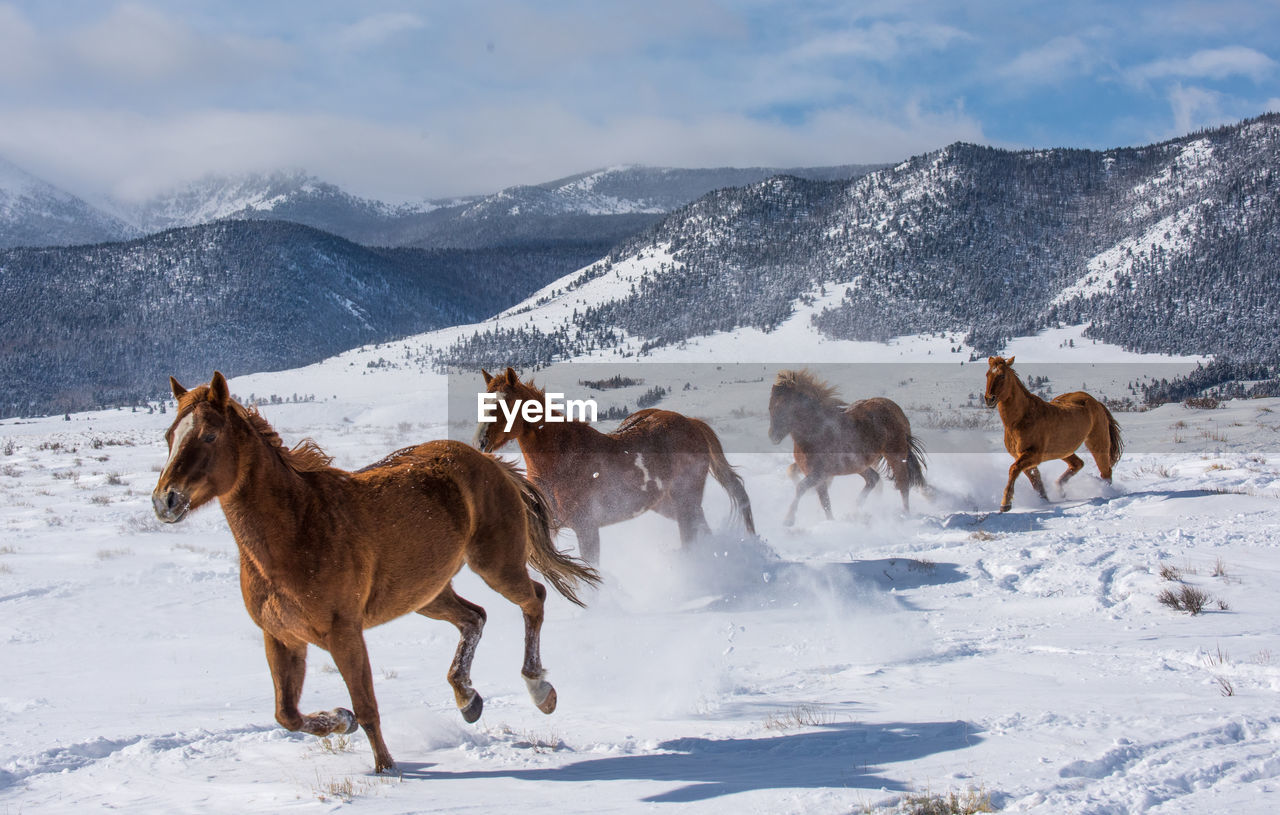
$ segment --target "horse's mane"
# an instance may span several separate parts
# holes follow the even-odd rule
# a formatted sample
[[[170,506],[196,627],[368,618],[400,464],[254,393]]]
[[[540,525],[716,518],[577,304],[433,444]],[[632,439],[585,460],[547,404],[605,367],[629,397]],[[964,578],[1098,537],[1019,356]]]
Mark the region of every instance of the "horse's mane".
[[[315,441],[309,438],[304,439],[292,448],[287,448],[278,434],[256,408],[247,408],[233,400],[228,400],[236,414],[247,422],[250,427],[280,458],[283,463],[297,473],[316,472],[329,469],[333,459],[321,449]]]
[[[776,387],[781,387],[808,397],[818,402],[821,406],[839,410],[843,410],[845,406],[843,400],[839,397],[836,387],[829,384],[820,379],[807,369],[799,370],[780,370],[774,383]]]

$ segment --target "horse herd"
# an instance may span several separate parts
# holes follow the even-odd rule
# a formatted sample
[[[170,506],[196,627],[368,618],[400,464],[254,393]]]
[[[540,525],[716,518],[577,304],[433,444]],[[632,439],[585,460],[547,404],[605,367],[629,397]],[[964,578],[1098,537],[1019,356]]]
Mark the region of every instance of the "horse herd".
[[[707,423],[668,410],[646,409],[630,415],[610,434],[582,422],[481,424],[474,447],[446,439],[407,447],[355,472],[342,471],[309,439],[289,449],[261,415],[235,401],[221,372],[207,384],[188,389],[169,379],[178,410],[165,436],[170,451],[152,496],[154,512],[166,524],[180,521],[190,512],[218,497],[240,554],[242,595],[251,618],[261,629],[275,692],[275,719],[287,729],[322,736],[364,729],[374,754],[375,773],[395,768],[383,739],[363,630],[412,612],[455,624],[461,637],[447,676],[463,719],[474,723],[483,711],[483,700],[470,683],[470,665],[486,619],[485,610],[455,594],[451,581],[464,564],[524,613],[525,643],[521,673],[533,702],[544,714],[555,711],[557,692],[545,678],[538,644],[547,589],[528,575],[531,565],[564,597],[581,606],[577,586],[599,584],[599,528],[653,510],[676,521],[683,546],[709,530],[701,500],[708,473],[728,492],[733,509],[748,533],[754,534],[754,518],[742,479],[727,462],[719,439]],[[775,444],[792,436],[796,492],[783,523],[792,525],[801,495],[813,488],[828,518],[832,517],[828,488],[835,475],[859,473],[866,482],[862,498],[877,485],[882,462],[909,509],[909,489],[925,487],[923,450],[900,406],[882,397],[844,404],[831,386],[806,371],[780,371],[771,391],[769,437]],[[1011,367],[1014,358],[990,357],[985,396],[1004,421],[1006,450],[1014,457],[1000,510],[1010,509],[1015,479],[1023,471],[1044,500],[1048,500],[1037,465],[1058,457],[1069,464],[1059,486],[1084,465],[1074,451],[1084,442],[1107,481],[1122,449],[1118,426],[1106,407],[1083,391],[1046,401],[1028,391]],[[309,644],[329,650],[349,691],[352,708],[305,714],[298,711]],[[545,394],[510,368],[496,376],[483,372],[486,390],[501,401],[539,399]],[[521,447],[528,474],[489,454],[513,440]],[[552,539],[561,526],[575,531],[582,560],[559,552]]]

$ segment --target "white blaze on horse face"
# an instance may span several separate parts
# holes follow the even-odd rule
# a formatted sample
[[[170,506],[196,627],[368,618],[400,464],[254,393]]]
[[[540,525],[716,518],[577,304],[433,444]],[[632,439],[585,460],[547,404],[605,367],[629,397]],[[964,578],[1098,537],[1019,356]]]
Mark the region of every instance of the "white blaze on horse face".
[[[174,428],[169,454],[164,470],[166,474],[173,464],[194,427],[194,412],[189,412]]]

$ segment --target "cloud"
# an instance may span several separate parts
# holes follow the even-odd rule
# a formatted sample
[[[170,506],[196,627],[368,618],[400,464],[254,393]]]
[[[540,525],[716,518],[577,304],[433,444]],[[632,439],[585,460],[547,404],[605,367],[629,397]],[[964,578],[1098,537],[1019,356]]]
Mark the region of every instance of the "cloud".
[[[684,120],[661,116],[623,115],[604,120],[590,119],[554,104],[506,105],[437,114],[426,126],[396,126],[336,115],[209,110],[164,117],[109,111],[50,111],[0,112],[0,152],[36,174],[80,194],[107,193],[133,201],[210,173],[230,174],[281,169],[304,169],[357,194],[392,201],[492,192],[513,184],[539,182],[600,166],[633,162],[664,166],[803,166],[896,161],[956,140],[983,141],[982,128],[960,110],[928,111],[909,104],[890,116],[870,116],[851,109],[827,110],[796,124],[764,120],[733,113],[712,113]]]
[[[1221,48],[1202,50],[1184,58],[1167,58],[1150,62],[1132,69],[1127,74],[1131,81],[1141,84],[1154,79],[1169,78],[1223,79],[1233,76],[1245,76],[1259,83],[1275,70],[1277,63],[1261,52],[1244,46],[1229,46]]]
[[[335,37],[338,45],[346,50],[363,50],[383,43],[396,35],[425,28],[427,23],[417,14],[388,12],[373,15],[340,29]]]
[[[1188,133],[1197,129],[1223,123],[1225,117],[1222,111],[1223,97],[1217,92],[1195,87],[1184,87],[1179,82],[1168,92],[1168,98],[1174,119],[1174,133],[1179,135]]]
[[[942,50],[955,41],[972,39],[964,31],[950,26],[909,22],[892,23],[876,22],[867,27],[823,34],[807,41],[792,51],[791,58],[802,61],[836,58],[851,58],[877,62],[888,62],[907,52],[923,50]]]
[[[287,63],[289,50],[280,40],[197,31],[188,24],[140,4],[128,3],[117,6],[98,19],[39,30],[11,6],[0,6],[0,82],[36,95],[52,90],[74,93],[111,86],[128,91],[158,85],[192,81],[201,84],[229,83]]]
[[[1055,85],[1080,75],[1090,73],[1097,61],[1092,49],[1082,40],[1075,36],[1058,36],[1036,48],[1022,52],[1010,62],[998,70],[997,75],[1005,81],[1021,86]]]
[[[38,34],[21,11],[11,5],[0,5],[0,82],[11,84],[26,82],[43,72],[44,64]]]

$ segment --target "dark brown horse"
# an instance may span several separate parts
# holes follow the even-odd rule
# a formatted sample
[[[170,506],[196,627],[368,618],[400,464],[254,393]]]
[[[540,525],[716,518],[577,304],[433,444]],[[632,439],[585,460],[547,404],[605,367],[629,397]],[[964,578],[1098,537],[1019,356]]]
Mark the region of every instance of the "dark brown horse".
[[[484,702],[471,686],[469,668],[487,615],[482,608],[457,596],[450,581],[465,564],[525,613],[525,651],[522,673],[535,705],[546,714],[556,709],[556,692],[543,677],[539,641],[546,589],[528,575],[526,563],[537,569],[568,599],[581,605],[573,590],[577,581],[599,582],[595,571],[558,552],[551,542],[550,517],[544,497],[513,467],[458,442],[437,441],[403,449],[356,473],[338,470],[310,439],[289,450],[261,416],[230,399],[225,377],[215,372],[211,382],[188,391],[171,378],[178,413],[166,434],[170,453],[152,497],[158,519],[171,524],[218,497],[240,554],[242,592],[249,615],[263,631],[267,658],[275,687],[276,720],[287,729],[319,735],[354,732],[358,723],[369,737],[378,773],[395,766],[382,737],[363,630],[413,612],[455,624],[461,638],[448,677],[457,704],[468,723],[479,718]],[[345,709],[302,715],[298,710],[309,643],[329,650],[348,688],[354,713]]]
[[[630,519],[650,509],[677,521],[682,546],[687,546],[709,529],[701,504],[708,471],[728,492],[734,511],[751,534],[755,534],[750,503],[742,481],[727,461],[717,435],[706,423],[671,411],[647,409],[630,414],[612,433],[604,434],[582,421],[530,423],[518,416],[508,431],[503,421],[481,423],[476,440],[482,451],[495,451],[514,438],[518,442],[528,467],[528,476],[550,495],[558,523],[575,531],[582,557],[591,564],[599,563],[599,527]],[[482,370],[487,390],[512,407],[523,401],[544,401],[544,391],[521,381],[514,370],[510,368],[495,377]]]
[[[895,485],[901,494],[904,510],[909,510],[908,489],[925,486],[923,449],[918,439],[911,434],[909,421],[899,406],[887,398],[871,398],[847,405],[840,400],[835,389],[806,370],[784,370],[779,372],[770,395],[770,440],[777,445],[790,433],[794,446],[795,468],[802,476],[784,522],[788,526],[793,525],[799,500],[808,489],[815,488],[828,521],[833,518],[828,489],[834,476],[855,473],[862,475],[866,483],[858,501],[862,501],[881,479],[877,470],[881,461],[886,462]]]
[[[1015,482],[1023,471],[1044,501],[1049,501],[1038,467],[1039,463],[1061,458],[1069,467],[1057,481],[1059,489],[1083,467],[1084,461],[1074,453],[1084,443],[1097,464],[1103,481],[1110,483],[1113,467],[1122,455],[1123,441],[1118,424],[1106,406],[1086,392],[1080,391],[1063,394],[1046,401],[1028,390],[1012,368],[1014,357],[993,356],[988,359],[985,396],[987,406],[997,408],[1005,429],[1004,442],[1006,449],[1015,460],[1011,466],[1000,509],[1002,513],[1011,509]]]

